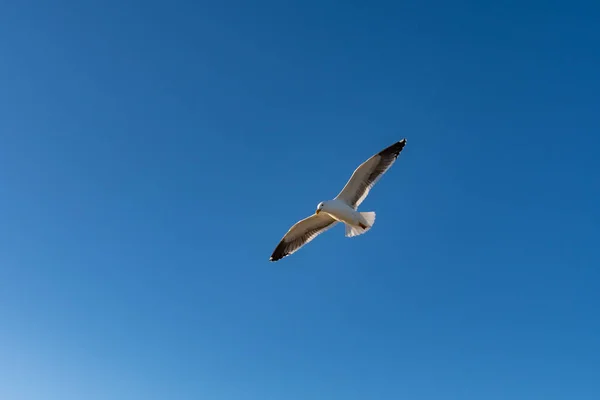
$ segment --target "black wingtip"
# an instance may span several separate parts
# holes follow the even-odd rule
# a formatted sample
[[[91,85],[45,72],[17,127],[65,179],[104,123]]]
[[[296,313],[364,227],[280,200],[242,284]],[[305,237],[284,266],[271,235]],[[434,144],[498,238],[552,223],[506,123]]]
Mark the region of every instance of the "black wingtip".
[[[403,149],[407,141],[405,137],[403,139],[389,146],[381,151],[380,151],[379,155],[384,156],[394,156],[396,159],[400,153]]]
[[[278,261],[290,255],[291,254],[286,252],[279,249],[275,249],[277,250],[270,256],[269,261],[274,262]]]
[[[288,255],[288,254],[283,251],[282,246],[280,243],[270,257],[269,260],[271,262],[275,262],[280,260]]]
[[[285,247],[282,241],[277,247],[272,254],[269,259],[270,262],[276,262],[290,255],[290,253],[285,251]]]

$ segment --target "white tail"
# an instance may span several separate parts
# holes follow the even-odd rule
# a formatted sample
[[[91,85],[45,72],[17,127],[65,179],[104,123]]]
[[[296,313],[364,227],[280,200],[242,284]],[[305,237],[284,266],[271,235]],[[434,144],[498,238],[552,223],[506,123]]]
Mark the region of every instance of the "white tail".
[[[364,220],[363,223],[366,223],[366,227],[364,228],[360,226],[353,226],[346,224],[345,237],[352,237],[360,235],[368,231],[373,225],[375,221],[376,213],[374,212],[360,212],[362,219]]]

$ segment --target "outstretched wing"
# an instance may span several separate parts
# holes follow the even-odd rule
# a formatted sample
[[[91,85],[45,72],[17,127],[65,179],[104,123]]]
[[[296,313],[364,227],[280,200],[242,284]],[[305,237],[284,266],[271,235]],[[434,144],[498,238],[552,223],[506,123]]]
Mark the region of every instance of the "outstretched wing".
[[[295,252],[312,240],[317,236],[335,225],[338,222],[326,213],[314,214],[300,221],[293,225],[281,240],[270,257],[270,261],[277,261]]]
[[[374,155],[358,167],[354,172],[345,186],[336,198],[341,200],[356,209],[364,200],[367,196],[370,190],[386,171],[393,165],[406,143],[406,139],[402,139],[401,141],[397,142]]]

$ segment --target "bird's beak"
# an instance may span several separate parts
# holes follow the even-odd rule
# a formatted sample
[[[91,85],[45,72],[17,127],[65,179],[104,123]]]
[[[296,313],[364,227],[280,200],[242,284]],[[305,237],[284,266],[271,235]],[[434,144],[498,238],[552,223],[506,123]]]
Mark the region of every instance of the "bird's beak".
[[[317,209],[315,213],[318,214],[319,214],[320,210],[321,209]]]

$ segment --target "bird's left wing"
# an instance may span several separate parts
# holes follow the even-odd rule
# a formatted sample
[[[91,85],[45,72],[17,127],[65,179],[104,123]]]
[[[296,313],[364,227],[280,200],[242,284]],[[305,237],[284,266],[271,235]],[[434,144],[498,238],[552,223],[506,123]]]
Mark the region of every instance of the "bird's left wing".
[[[361,164],[354,172],[345,186],[336,198],[343,201],[355,209],[362,203],[367,196],[370,190],[386,171],[393,165],[406,143],[406,139],[402,139],[374,155],[366,161]]]
[[[294,253],[317,236],[335,225],[338,222],[326,213],[314,214],[300,221],[293,225],[281,240],[270,257],[270,261],[276,261]]]

